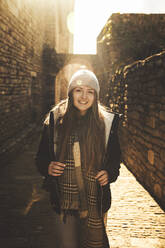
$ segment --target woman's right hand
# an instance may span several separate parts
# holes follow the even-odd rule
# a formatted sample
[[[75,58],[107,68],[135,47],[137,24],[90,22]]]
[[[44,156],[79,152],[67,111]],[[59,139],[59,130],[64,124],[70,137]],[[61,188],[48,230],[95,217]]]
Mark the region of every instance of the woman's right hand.
[[[49,164],[48,169],[48,174],[52,176],[61,176],[63,174],[64,170],[64,168],[67,166],[64,164],[59,162],[55,162],[53,161]]]

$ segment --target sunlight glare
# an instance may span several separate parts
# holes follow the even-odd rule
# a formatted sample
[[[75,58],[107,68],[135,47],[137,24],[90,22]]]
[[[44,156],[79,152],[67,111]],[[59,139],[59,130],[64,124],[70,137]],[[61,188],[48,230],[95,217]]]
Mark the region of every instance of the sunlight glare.
[[[74,34],[74,12],[70,12],[67,17],[67,26],[70,33]]]
[[[125,0],[124,1],[118,0],[113,1],[107,0],[75,0],[75,21],[74,44],[74,53],[81,54],[96,54],[96,41],[97,37],[106,23],[108,19],[112,13],[161,13],[165,12],[165,0],[157,0],[155,5],[155,0],[137,0],[139,1]]]

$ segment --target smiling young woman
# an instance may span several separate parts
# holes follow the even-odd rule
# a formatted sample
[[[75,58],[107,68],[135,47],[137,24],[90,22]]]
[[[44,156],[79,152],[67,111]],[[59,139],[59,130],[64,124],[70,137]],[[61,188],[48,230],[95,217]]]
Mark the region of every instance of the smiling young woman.
[[[120,149],[117,132],[119,116],[116,114],[108,112],[98,101],[100,88],[99,83],[94,73],[88,70],[83,69],[76,72],[72,77],[69,83],[68,90],[68,98],[60,103],[51,110],[45,121],[43,133],[36,158],[36,164],[41,174],[46,177],[45,185],[50,194],[50,198],[54,211],[55,235],[56,237],[54,247],[63,248],[108,248],[109,244],[104,223],[104,216],[110,207],[111,202],[110,183],[115,182],[119,174],[120,162]]]

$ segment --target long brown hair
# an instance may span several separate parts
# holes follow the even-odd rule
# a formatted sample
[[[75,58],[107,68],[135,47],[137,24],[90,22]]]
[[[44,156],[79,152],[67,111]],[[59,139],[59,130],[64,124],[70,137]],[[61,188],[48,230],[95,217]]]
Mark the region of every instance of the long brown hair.
[[[81,123],[79,135],[82,160],[84,168],[88,171],[92,169],[99,170],[102,162],[105,150],[105,126],[103,116],[100,111],[96,91],[94,97],[94,101],[91,107],[87,111],[87,112],[83,118],[80,115],[79,110],[74,107],[73,100],[72,90],[69,95],[67,106],[66,110],[62,118],[57,121],[57,128],[59,136],[58,150],[59,156],[59,161],[64,162],[67,149],[68,138],[74,131],[77,128],[78,120],[83,119]]]

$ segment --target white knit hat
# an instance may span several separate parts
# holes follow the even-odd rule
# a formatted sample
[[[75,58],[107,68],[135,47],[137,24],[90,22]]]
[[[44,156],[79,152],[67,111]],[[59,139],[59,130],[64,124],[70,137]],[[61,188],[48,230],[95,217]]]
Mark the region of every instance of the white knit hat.
[[[88,86],[95,90],[99,98],[99,94],[100,88],[98,80],[93,72],[86,69],[82,69],[78,70],[78,71],[74,73],[69,82],[68,89],[68,95],[70,91],[76,87],[79,86],[83,85]]]

